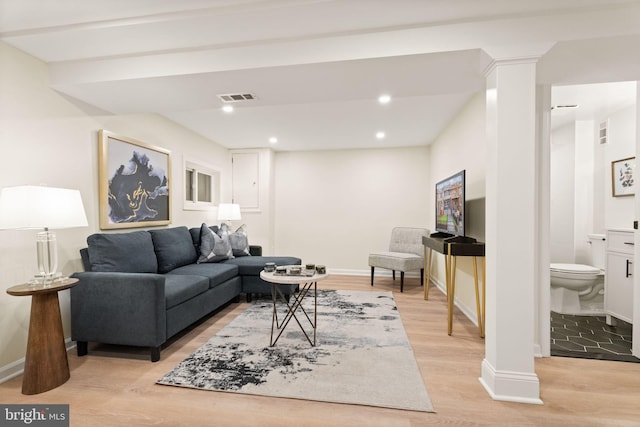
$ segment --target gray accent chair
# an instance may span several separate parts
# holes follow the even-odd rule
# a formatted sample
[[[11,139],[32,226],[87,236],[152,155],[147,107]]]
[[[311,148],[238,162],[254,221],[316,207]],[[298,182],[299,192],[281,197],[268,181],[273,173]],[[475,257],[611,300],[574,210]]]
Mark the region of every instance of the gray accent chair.
[[[376,267],[392,270],[393,281],[395,278],[395,272],[399,270],[401,274],[400,285],[400,291],[403,292],[404,278],[404,273],[410,271],[420,270],[420,282],[422,286],[424,275],[424,265],[423,254],[424,252],[422,240],[422,236],[429,236],[429,230],[424,228],[396,227],[392,229],[390,242],[388,251],[371,253],[369,256],[368,262],[371,269],[371,287],[374,283],[374,272]]]

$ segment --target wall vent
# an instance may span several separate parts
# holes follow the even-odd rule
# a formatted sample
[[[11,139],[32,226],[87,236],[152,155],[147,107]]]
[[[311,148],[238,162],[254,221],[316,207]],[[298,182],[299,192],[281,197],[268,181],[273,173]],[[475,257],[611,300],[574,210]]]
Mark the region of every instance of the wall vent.
[[[233,94],[221,94],[217,95],[222,102],[229,103],[241,102],[255,100],[258,98],[254,94],[248,93],[237,93]]]
[[[605,121],[600,123],[599,128],[599,140],[600,144],[604,144],[608,142],[608,130],[607,132],[608,126],[608,121]]]

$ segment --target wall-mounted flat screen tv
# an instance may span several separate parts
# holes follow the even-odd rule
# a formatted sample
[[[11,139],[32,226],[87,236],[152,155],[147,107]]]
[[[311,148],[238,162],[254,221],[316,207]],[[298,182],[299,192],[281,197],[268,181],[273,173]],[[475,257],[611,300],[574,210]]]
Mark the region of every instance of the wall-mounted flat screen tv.
[[[436,231],[456,236],[465,236],[465,169],[437,183],[435,191],[436,197]]]

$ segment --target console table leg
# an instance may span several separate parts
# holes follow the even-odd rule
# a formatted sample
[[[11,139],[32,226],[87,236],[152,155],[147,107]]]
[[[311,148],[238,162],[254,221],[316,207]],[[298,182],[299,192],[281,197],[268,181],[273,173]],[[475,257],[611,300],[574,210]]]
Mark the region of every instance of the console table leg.
[[[446,257],[446,276],[447,298],[448,326],[448,335],[451,335],[452,331],[452,312],[451,307],[452,303],[451,274],[451,259],[450,250],[448,250]]]
[[[453,325],[452,319],[454,307],[455,295],[455,282],[456,270],[457,266],[456,263],[457,257],[449,255],[450,259],[451,268],[450,279],[450,296],[448,302],[449,302],[448,311],[449,316],[448,333],[450,336],[452,333],[452,323]]]
[[[478,280],[477,263],[477,258],[473,256],[473,266],[474,280],[476,300],[476,305],[478,326],[480,337],[484,337],[484,328],[483,321],[481,313],[481,308],[479,290]]]

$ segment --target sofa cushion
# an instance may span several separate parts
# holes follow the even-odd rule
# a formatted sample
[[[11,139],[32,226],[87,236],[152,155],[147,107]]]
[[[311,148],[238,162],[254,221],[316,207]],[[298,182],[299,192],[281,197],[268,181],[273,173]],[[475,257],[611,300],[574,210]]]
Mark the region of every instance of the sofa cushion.
[[[209,281],[206,277],[190,275],[175,275],[167,274],[165,277],[165,293],[166,307],[167,309],[175,306],[208,290],[209,288]]]
[[[91,235],[87,238],[89,258],[91,267],[91,271],[100,272],[157,273],[158,267],[156,256],[151,236],[147,231],[137,231],[133,232],[108,234],[98,233]]]
[[[233,257],[233,254],[230,242],[229,243],[228,233],[221,231],[220,235],[216,233],[204,223],[203,223],[200,230],[200,255],[197,260],[198,263],[213,263],[228,259]]]
[[[242,224],[235,232],[229,233],[229,239],[234,257],[251,256],[247,233],[246,230],[246,225]]]
[[[168,275],[194,275],[207,277],[209,281],[209,287],[213,288],[238,275],[238,266],[230,264],[218,263],[203,263],[199,264],[191,264],[177,268],[168,273]]]
[[[252,256],[250,257],[239,257],[224,261],[224,264],[228,264],[237,265],[239,269],[239,274],[242,276],[259,276],[260,272],[264,269],[265,264],[268,262],[274,262],[277,266],[294,265],[301,265],[301,259],[299,258],[287,256]]]
[[[152,238],[154,248],[157,259],[159,273],[166,273],[178,267],[196,262],[197,254],[193,245],[192,239],[187,227],[177,227],[157,230],[150,230],[149,232]]]

